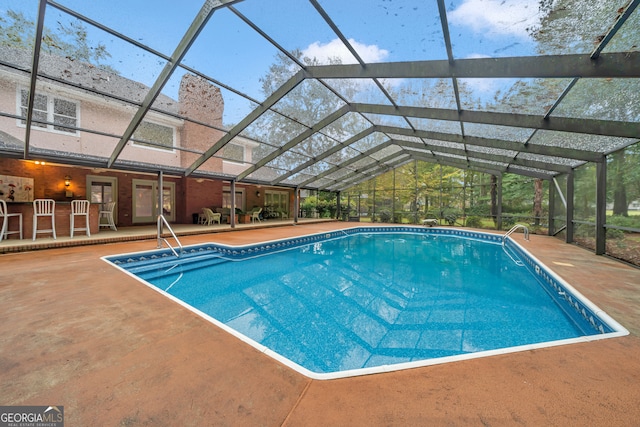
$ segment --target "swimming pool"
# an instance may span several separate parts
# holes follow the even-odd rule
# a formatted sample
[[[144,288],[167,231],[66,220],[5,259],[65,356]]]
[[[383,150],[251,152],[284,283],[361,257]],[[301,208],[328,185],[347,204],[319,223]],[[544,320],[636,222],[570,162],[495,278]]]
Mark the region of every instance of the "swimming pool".
[[[388,371],[488,355],[623,335],[629,333],[509,238],[503,243],[501,236],[461,230],[396,226],[392,227],[361,227],[239,247],[211,244],[192,246],[178,259],[165,250],[116,256],[105,259],[172,299],[187,307],[262,351],[312,378],[325,379]]]

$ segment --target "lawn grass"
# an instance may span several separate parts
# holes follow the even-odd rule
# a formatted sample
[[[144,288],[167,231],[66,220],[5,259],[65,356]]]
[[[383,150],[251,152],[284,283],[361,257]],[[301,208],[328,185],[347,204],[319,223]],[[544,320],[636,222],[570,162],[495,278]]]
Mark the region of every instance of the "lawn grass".
[[[640,210],[629,210],[628,213],[629,216],[640,216]],[[613,216],[613,211],[611,210],[607,210],[606,212],[606,216]]]

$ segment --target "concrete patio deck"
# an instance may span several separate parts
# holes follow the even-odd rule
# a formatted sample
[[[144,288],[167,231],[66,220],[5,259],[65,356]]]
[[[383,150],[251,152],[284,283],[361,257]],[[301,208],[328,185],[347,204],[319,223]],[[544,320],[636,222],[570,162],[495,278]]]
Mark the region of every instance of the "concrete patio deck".
[[[552,237],[534,236],[522,245],[630,331],[630,336],[489,357],[382,374],[326,381],[310,380],[265,355],[100,260],[100,256],[154,249],[155,239],[96,244],[0,254],[0,405],[64,405],[66,426],[414,426],[418,425],[441,426],[637,426],[640,420],[640,270],[562,242]],[[183,244],[210,242],[240,244],[350,227],[353,223],[332,222],[181,236]]]
[[[60,236],[54,240],[51,234],[39,235],[36,240],[28,239],[18,239],[16,234],[0,241],[0,254],[6,253],[76,246],[83,246],[108,243],[142,240],[157,239],[157,225],[141,225],[139,226],[120,227],[115,231],[108,228],[101,228],[99,232],[88,236],[83,232],[77,232],[74,238],[67,236]],[[210,226],[194,224],[171,224],[172,229],[179,239],[184,236],[229,232],[241,230],[280,227],[287,225],[294,225],[293,219],[271,219],[253,223],[237,223],[233,229],[229,224],[214,224]],[[329,222],[336,221],[331,219],[302,218],[298,220],[298,224],[307,224]],[[168,239],[171,245],[176,246],[176,242],[172,238],[169,230],[164,226],[162,236]]]

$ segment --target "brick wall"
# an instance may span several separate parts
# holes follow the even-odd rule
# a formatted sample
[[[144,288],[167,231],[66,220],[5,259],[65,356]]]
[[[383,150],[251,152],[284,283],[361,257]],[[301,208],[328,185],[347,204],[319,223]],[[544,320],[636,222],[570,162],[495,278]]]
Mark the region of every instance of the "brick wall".
[[[113,170],[100,170],[88,168],[72,167],[51,164],[39,165],[32,161],[26,161],[14,159],[0,158],[0,175],[7,175],[34,178],[34,198],[50,198],[60,202],[69,202],[74,199],[87,199],[86,179],[87,175],[111,177],[116,177],[118,182],[117,226],[132,226],[133,200],[132,187],[134,179],[157,180],[153,175],[124,172]],[[223,182],[216,180],[189,178],[177,178],[165,177],[164,182],[174,182],[176,186],[176,223],[183,223],[187,224],[192,222],[192,214],[201,212],[202,207],[222,206]],[[71,176],[71,182],[69,187],[65,187],[63,178],[67,175]],[[73,197],[67,197],[67,191],[73,192]],[[66,226],[68,228],[68,219]]]
[[[218,180],[198,179],[187,178],[183,184],[184,190],[181,205],[185,207],[183,211],[185,215],[183,223],[191,223],[193,213],[201,213],[202,207],[221,207],[223,198],[223,182]]]

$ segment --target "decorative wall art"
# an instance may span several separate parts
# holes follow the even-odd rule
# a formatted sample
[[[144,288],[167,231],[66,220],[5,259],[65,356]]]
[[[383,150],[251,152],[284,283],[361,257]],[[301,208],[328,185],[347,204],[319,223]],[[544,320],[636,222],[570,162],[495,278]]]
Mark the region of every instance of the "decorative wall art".
[[[32,202],[34,199],[34,179],[32,178],[11,176],[5,175],[0,175],[0,199],[4,200],[7,202]]]

